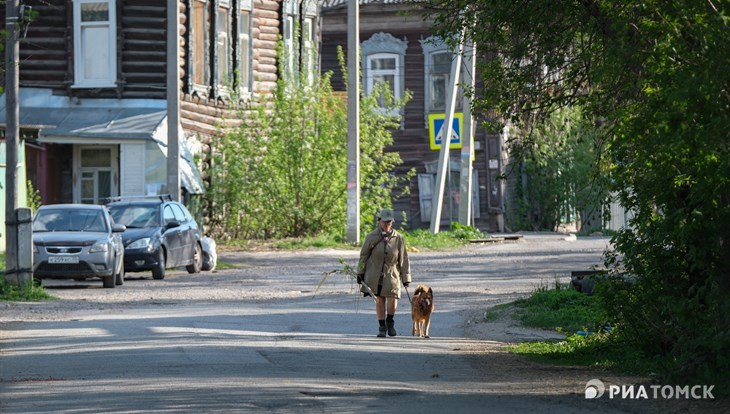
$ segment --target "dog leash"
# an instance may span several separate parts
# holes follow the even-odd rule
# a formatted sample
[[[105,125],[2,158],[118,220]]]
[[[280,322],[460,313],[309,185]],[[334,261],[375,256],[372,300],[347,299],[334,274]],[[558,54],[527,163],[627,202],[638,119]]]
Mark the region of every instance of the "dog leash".
[[[409,302],[410,303],[412,304],[412,301],[410,296],[406,285],[404,284],[403,284],[405,291],[406,291]]]

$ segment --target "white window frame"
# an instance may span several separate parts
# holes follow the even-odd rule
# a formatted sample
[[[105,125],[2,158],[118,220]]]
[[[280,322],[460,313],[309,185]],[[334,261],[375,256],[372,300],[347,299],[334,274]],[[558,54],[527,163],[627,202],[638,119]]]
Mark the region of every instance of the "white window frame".
[[[117,79],[117,34],[116,15],[116,0],[73,0],[74,47],[74,83],[73,87],[80,88],[88,88],[115,87]],[[84,33],[87,28],[103,28],[107,28],[108,36],[107,54],[109,73],[107,78],[101,79],[88,79],[85,71],[84,64],[90,51],[84,50]],[[81,22],[81,9],[83,4],[88,4],[91,3],[106,3],[108,6],[108,11],[109,17],[107,21],[87,22]]]
[[[117,196],[119,193],[119,145],[79,145],[73,145],[73,175],[74,179],[72,183],[73,203],[82,203],[82,192],[81,188],[85,179],[83,174],[91,174],[94,185],[93,204],[102,204],[107,201],[98,194],[98,176],[99,172],[105,172],[109,173],[110,181],[110,196]],[[108,150],[110,154],[110,166],[85,167],[82,164],[82,153],[84,149],[101,150]]]
[[[314,71],[316,67],[316,30],[318,11],[318,1],[312,0],[282,0],[282,19],[283,23],[282,34],[286,56],[286,61],[283,65],[286,76],[296,77],[301,70],[307,73],[309,77],[304,81],[312,82],[314,78]]]
[[[375,34],[361,44],[362,66],[362,71],[364,90],[366,94],[371,94],[374,86],[373,75],[394,74],[394,84],[392,87],[394,93],[394,97],[397,101],[404,96],[405,90],[404,82],[405,76],[404,70],[407,45],[407,41],[398,39],[388,33],[381,32]],[[375,59],[381,59],[383,58],[394,58],[396,61],[395,69],[391,71],[377,71],[372,68],[372,64]],[[391,115],[398,115],[397,111]]]
[[[377,83],[376,79],[391,76],[393,77],[393,85],[390,85],[396,100],[402,98],[402,81],[399,75],[399,67],[402,66],[399,60],[399,55],[392,53],[376,53],[367,56],[366,59],[367,60],[366,65],[368,74],[365,80],[365,90],[368,95],[372,93],[374,88]],[[374,62],[380,60],[389,60],[391,59],[395,61],[394,69],[376,69],[374,63]]]
[[[239,0],[237,14],[237,26],[235,31],[238,35],[236,56],[237,61],[236,66],[238,70],[237,78],[238,91],[244,98],[251,94],[253,87],[253,48],[252,39],[253,9],[252,0]],[[244,16],[244,11],[247,22],[247,31],[242,34],[241,25],[241,20]]]
[[[309,16],[305,16],[302,31],[302,46],[303,62],[306,67],[304,69],[307,76],[307,80],[310,84],[313,83],[315,66],[314,62],[315,50],[315,40],[314,29],[315,21],[313,17]]]
[[[218,0],[214,2],[214,19],[211,23],[214,25],[215,39],[215,58],[213,70],[214,83],[216,96],[227,96],[229,93],[229,84],[233,81],[232,74],[232,36],[231,13],[232,7],[231,0]],[[226,23],[225,32],[219,30],[218,22],[221,15],[225,18]],[[225,68],[221,70],[220,60],[224,58]],[[221,49],[221,42],[226,44]],[[224,56],[221,56],[221,51],[224,51]]]
[[[283,0],[283,13],[284,17],[283,22],[283,39],[285,52],[286,56],[285,57],[286,61],[284,65],[287,76],[294,76],[297,68],[296,62],[298,58],[298,54],[295,48],[295,40],[297,28],[296,24],[298,13],[298,2],[291,0]]]
[[[454,58],[456,53],[452,51],[445,42],[439,38],[433,36],[426,39],[420,40],[424,55],[424,123],[428,126],[428,115],[432,113],[445,113],[445,109],[434,110],[432,91],[433,81],[434,77],[445,77],[445,93],[448,93],[448,85],[451,74],[449,65],[449,72],[440,72],[434,73],[432,69],[434,56],[444,53],[451,53]],[[457,89],[457,95],[455,103],[455,111],[458,112],[462,110],[463,104],[463,89],[460,85]],[[461,73],[460,79],[463,79],[464,68],[462,63]]]

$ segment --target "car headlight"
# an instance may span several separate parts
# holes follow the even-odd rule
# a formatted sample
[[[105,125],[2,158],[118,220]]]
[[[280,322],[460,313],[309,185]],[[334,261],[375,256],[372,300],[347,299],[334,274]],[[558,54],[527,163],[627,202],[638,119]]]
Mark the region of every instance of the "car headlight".
[[[109,246],[107,242],[105,241],[101,241],[97,242],[93,245],[92,246],[89,251],[91,253],[101,252],[105,252],[109,251]]]
[[[150,249],[151,245],[151,238],[143,238],[137,240],[130,244],[125,248],[129,249]]]
[[[39,254],[40,252],[40,250],[38,246],[34,244],[33,247],[33,253],[35,254]]]

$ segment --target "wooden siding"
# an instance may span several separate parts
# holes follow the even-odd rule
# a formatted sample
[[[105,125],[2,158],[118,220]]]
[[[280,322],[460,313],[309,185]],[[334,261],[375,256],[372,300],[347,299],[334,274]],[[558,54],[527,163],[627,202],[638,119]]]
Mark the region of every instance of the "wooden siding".
[[[70,55],[67,51],[68,40],[67,29],[69,15],[66,11],[65,1],[61,0],[32,0],[28,2],[38,14],[38,19],[30,24],[25,38],[21,40],[19,49],[20,61],[20,86],[63,88],[68,80],[68,71]],[[5,14],[5,7],[2,8],[3,21]]]
[[[121,98],[147,98],[164,99],[166,95],[167,9],[165,0],[123,0],[120,16],[117,23],[121,37],[121,83]]]
[[[360,6],[360,42],[364,42],[376,33],[386,32],[401,40],[407,40],[404,79],[405,88],[412,93],[412,97],[404,109],[403,128],[393,132],[394,144],[386,150],[399,153],[404,162],[395,172],[401,175],[412,169],[419,173],[426,173],[426,163],[438,162],[439,152],[430,149],[428,128],[424,113],[425,98],[424,59],[423,50],[419,41],[430,37],[428,22],[423,21],[418,12],[403,13],[399,11],[408,5],[373,4]],[[344,91],[346,82],[342,75],[337,57],[337,48],[341,47],[347,53],[347,9],[343,7],[331,10],[322,15],[321,72],[333,71],[332,84],[335,91]],[[472,166],[478,170],[479,206],[480,218],[475,219],[476,226],[489,231],[501,230],[499,218],[501,211],[488,208],[489,198],[488,189],[493,186],[487,181],[494,178],[494,173],[491,178],[487,170],[488,161],[486,152],[488,136],[477,120],[477,130],[475,134],[475,159]],[[406,212],[408,221],[407,226],[414,228],[424,228],[429,226],[430,217],[425,221],[421,220],[419,193],[417,177],[412,177],[409,187],[410,194],[394,201],[394,210]],[[450,150],[450,159],[459,159],[461,150]],[[442,215],[442,227],[449,225],[448,218]]]
[[[138,98],[165,99],[166,31],[166,4],[164,0],[117,0],[117,8],[118,86],[114,88],[74,88],[73,21],[72,2],[67,0],[30,0],[26,3],[38,12],[36,19],[29,25],[26,37],[20,41],[20,87],[37,87],[53,89],[55,94],[73,96],[81,98]],[[4,7],[0,13],[4,17]]]
[[[252,22],[253,94],[270,94],[275,88],[278,75],[276,49],[280,31],[279,23],[281,3],[276,0],[255,0],[252,15]],[[224,130],[238,125],[237,114],[228,107],[227,102],[209,97],[188,93],[182,95],[181,106],[181,123],[187,135],[196,137],[203,145],[203,164],[208,163],[210,150],[215,144],[216,137],[220,136]]]
[[[26,0],[37,14],[37,18],[29,26],[26,37],[20,42],[20,87],[35,87],[51,89],[54,94],[84,98],[151,99],[166,100],[167,33],[167,0],[116,0],[117,26],[117,86],[108,88],[74,88],[74,28],[72,0]],[[227,128],[238,125],[237,114],[230,110],[228,98],[217,96],[201,96],[185,92],[188,46],[187,6],[192,0],[178,0],[178,9],[180,26],[179,47],[180,52],[181,106],[180,120],[186,137],[193,137],[203,144],[202,169],[206,170],[209,154],[216,138]],[[261,95],[271,94],[279,77],[276,51],[281,32],[282,0],[253,0],[252,25],[253,93]],[[4,84],[4,71],[0,70],[0,76]],[[0,16],[4,18],[5,10],[2,6]],[[6,65],[0,61],[0,69]]]

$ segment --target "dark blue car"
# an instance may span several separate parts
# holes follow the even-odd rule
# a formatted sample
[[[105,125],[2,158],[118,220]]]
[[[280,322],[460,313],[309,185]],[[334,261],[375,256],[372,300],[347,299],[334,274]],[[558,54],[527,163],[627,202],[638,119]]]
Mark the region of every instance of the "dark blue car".
[[[166,269],[184,266],[189,273],[200,273],[203,259],[201,239],[201,232],[195,220],[183,204],[171,200],[169,196],[146,197],[121,199],[107,204],[110,212],[116,223],[125,225],[126,229],[122,235],[123,243],[125,248],[124,265],[126,272],[134,272],[151,271],[154,279],[164,279]]]

